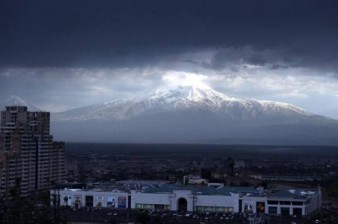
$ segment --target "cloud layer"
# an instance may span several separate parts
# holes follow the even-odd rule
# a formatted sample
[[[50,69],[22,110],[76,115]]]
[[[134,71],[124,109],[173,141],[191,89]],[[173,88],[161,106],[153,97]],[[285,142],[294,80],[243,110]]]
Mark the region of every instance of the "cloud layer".
[[[200,69],[201,73],[158,68],[154,67],[144,68],[108,69],[62,69],[58,68],[50,69],[43,68],[37,69],[9,69],[0,71],[0,85],[2,101],[3,103],[9,95],[19,95],[41,109],[52,111],[59,111],[87,105],[140,96],[160,88],[171,88],[175,85],[181,85],[194,84],[200,86],[209,86],[232,97],[262,99],[293,103],[311,112],[337,118],[338,98],[338,80],[329,76],[317,76],[314,71],[304,68],[291,68],[275,70],[273,75],[269,68],[252,66],[234,70],[230,69],[225,69],[221,71],[208,70],[202,67]]]
[[[177,0],[165,1],[150,0],[144,1],[132,0],[102,1],[84,0],[66,0],[52,1],[38,0],[33,3],[24,1],[19,3],[12,1],[2,1],[0,12],[0,66],[47,67],[116,67],[147,66],[155,64],[164,57],[196,50],[200,51],[209,48],[221,48],[211,65],[217,70],[229,64],[223,62],[224,57],[228,59],[227,53],[231,51],[233,60],[242,59],[254,64],[264,64],[271,61],[273,67],[286,66],[308,66],[337,70],[337,64],[338,14],[338,1],[322,0],[285,0],[281,1],[217,0],[210,2],[201,0],[181,1]],[[243,59],[242,54],[248,54]]]
[[[43,109],[56,111],[138,95],[167,84],[168,78],[180,82],[183,74],[192,74],[202,78],[204,83],[230,96],[239,97],[276,100],[293,103],[310,111],[338,118],[337,84],[338,70],[338,1],[328,0],[285,0],[281,1],[221,0],[208,1],[200,0],[172,0],[168,1],[148,0],[99,0],[60,0],[56,1],[38,0],[33,2],[21,1],[0,1],[0,101],[4,101],[10,95],[20,95]]]

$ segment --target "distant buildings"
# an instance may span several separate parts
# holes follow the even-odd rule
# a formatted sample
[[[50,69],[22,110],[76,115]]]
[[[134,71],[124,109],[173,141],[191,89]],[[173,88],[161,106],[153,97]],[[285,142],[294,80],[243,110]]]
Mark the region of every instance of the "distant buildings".
[[[29,112],[25,106],[8,106],[1,113],[0,148],[0,196],[5,197],[11,197],[10,191],[16,188],[21,196],[25,196],[37,191],[49,189],[52,185],[65,182],[65,144],[62,142],[53,142],[53,137],[50,133],[50,112]]]
[[[194,185],[205,185],[209,183],[208,179],[202,178],[199,176],[191,175],[187,175],[183,177],[183,182],[186,186],[187,184]]]

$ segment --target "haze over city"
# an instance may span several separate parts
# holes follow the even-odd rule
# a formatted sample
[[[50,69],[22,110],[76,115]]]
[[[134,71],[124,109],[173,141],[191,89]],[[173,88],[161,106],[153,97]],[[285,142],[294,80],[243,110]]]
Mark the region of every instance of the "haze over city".
[[[12,95],[20,96],[36,107],[46,111],[57,112],[83,106],[134,97],[165,86],[193,84],[198,86],[207,85],[220,92],[232,97],[279,101],[293,104],[309,112],[338,119],[338,63],[337,59],[338,19],[337,11],[338,5],[336,1],[295,1],[291,0],[273,1],[162,1],[65,1],[60,1],[41,1],[27,2],[1,1],[0,16],[0,101],[3,105],[8,97]]]

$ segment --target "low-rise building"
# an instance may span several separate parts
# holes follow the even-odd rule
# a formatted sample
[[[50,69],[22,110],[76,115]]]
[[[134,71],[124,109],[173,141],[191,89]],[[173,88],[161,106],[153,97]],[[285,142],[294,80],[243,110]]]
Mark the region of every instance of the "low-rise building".
[[[186,211],[191,212],[195,211],[200,212],[239,212],[239,193],[232,188],[218,188],[218,189],[211,187],[195,187],[170,185],[153,188],[148,188],[142,191],[131,191],[131,208],[158,210]]]
[[[280,190],[272,190],[256,189],[249,187],[235,187],[223,186],[217,187],[173,185],[162,185],[154,187],[149,186],[141,190],[127,190],[123,191],[117,190],[110,191],[94,190],[67,189],[59,190],[51,190],[52,200],[57,193],[60,199],[59,201],[60,205],[69,206],[77,208],[82,207],[102,207],[123,208],[156,210],[164,210],[188,212],[209,212],[232,213],[238,213],[259,214],[304,216],[320,208],[322,203],[321,198],[321,192],[320,188],[313,190],[302,190],[298,189]]]

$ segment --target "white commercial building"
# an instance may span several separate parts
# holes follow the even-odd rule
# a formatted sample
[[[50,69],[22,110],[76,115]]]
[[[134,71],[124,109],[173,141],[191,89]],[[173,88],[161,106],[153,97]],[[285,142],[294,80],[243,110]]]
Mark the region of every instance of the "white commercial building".
[[[197,186],[167,185],[161,186],[150,186],[138,191],[132,189],[130,193],[116,190],[111,191],[70,189],[58,190],[51,190],[51,196],[54,197],[58,194],[60,198],[59,202],[61,206],[82,207],[101,207],[124,208],[155,210],[164,210],[190,212],[251,213],[262,213],[274,215],[289,215],[304,216],[320,208],[321,204],[321,193],[320,189],[312,190],[270,190],[256,189],[248,187],[225,187],[221,186],[217,187]]]
[[[303,216],[308,214],[320,208],[322,204],[322,197],[320,188],[316,190],[285,190],[281,191],[271,192],[267,198],[265,213],[271,214],[292,215]]]
[[[193,212],[193,211],[202,212],[239,212],[239,193],[232,188],[223,188],[201,187],[183,186],[179,187],[175,185],[168,185],[156,188],[148,188],[142,191],[131,191],[131,208],[158,210],[184,211]]]

